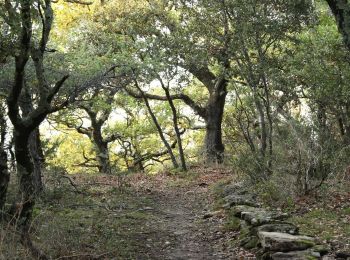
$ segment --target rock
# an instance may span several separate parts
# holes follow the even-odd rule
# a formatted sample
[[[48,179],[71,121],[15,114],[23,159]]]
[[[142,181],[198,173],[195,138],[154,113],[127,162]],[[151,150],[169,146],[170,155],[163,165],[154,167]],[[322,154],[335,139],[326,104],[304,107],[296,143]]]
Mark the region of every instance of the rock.
[[[312,251],[318,252],[322,255],[321,256],[325,255],[331,251],[331,249],[329,245],[317,245],[312,248],[314,250]]]
[[[336,252],[336,256],[337,258],[346,259],[350,258],[350,252]]]
[[[298,251],[284,252],[280,252],[274,253],[269,257],[274,260],[282,260],[286,259],[301,260],[305,260],[320,259],[321,257],[320,253],[312,251],[313,250],[306,250],[302,251]]]
[[[325,260],[333,260],[337,259],[333,256],[327,255],[325,256],[324,256],[320,259]]]
[[[222,193],[224,197],[230,195],[235,194],[242,195],[247,193],[248,192],[248,188],[247,187],[243,187],[245,186],[243,182],[239,182],[241,183],[232,183],[227,185],[223,188],[223,192]]]
[[[141,211],[152,211],[155,209],[151,207],[145,207],[138,210]]]
[[[259,226],[261,225],[275,222],[277,220],[282,220],[288,218],[288,214],[276,211],[267,211],[263,209],[249,206],[239,205],[241,206],[237,206],[233,207],[233,211],[234,215],[248,222],[250,225],[255,226]]]
[[[294,224],[290,223],[286,223],[280,222],[282,223],[277,223],[265,224],[257,228],[257,232],[275,232],[286,233],[294,235],[297,235],[299,229]]]
[[[222,211],[218,210],[219,211],[208,212],[204,214],[202,218],[205,219],[207,219],[213,217],[222,213]]]
[[[232,194],[225,197],[224,196],[224,201],[227,203],[222,207],[227,208],[229,208],[233,206],[240,205],[246,205],[255,207],[258,206],[253,197],[254,196],[248,195],[244,195]]]
[[[308,249],[315,246],[315,239],[311,237],[307,236],[296,235],[292,235],[284,233],[274,232],[258,232],[258,236],[260,240],[262,248],[266,251],[282,252],[297,251]]]

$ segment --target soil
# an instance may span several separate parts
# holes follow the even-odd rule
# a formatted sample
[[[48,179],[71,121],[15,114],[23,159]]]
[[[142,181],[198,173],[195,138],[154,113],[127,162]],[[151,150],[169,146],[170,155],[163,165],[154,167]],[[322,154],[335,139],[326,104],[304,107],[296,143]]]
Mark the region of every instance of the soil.
[[[213,235],[216,232],[220,232],[218,226],[214,227],[203,220],[203,211],[208,204],[207,192],[207,188],[197,188],[191,187],[191,189],[172,189],[165,192],[156,192],[151,196],[155,202],[155,212],[156,220],[148,224],[152,226],[158,231],[155,237],[148,238],[149,246],[154,250],[152,258],[155,259],[228,259],[222,252],[218,252],[218,249],[214,247]],[[151,242],[154,242],[152,246]]]
[[[241,259],[242,253],[241,249],[230,246],[230,238],[235,235],[223,230],[224,214],[219,212],[209,218],[204,217],[207,213],[212,211],[213,200],[212,195],[211,188],[217,181],[229,177],[223,173],[212,173],[208,175],[203,174],[201,177],[189,182],[184,185],[185,182],[177,185],[173,187],[169,187],[169,183],[175,183],[167,178],[163,179],[160,185],[157,181],[144,190],[148,192],[147,196],[151,199],[152,203],[150,207],[143,209],[150,211],[155,218],[145,224],[153,231],[146,239],[146,245],[150,251],[149,258],[152,259],[187,260],[236,259]],[[137,259],[144,259],[142,255]]]

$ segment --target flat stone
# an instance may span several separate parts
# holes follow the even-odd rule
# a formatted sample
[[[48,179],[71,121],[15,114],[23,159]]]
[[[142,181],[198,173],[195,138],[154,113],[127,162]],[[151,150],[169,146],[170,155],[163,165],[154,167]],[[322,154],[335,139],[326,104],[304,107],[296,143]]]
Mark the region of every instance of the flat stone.
[[[257,229],[258,232],[274,232],[287,233],[293,235],[297,235],[299,229],[294,224],[290,223],[286,223],[280,222],[282,223],[275,223],[265,224],[261,226],[260,225]]]
[[[223,189],[223,196],[226,196],[234,194],[241,195],[248,193],[248,187],[244,185],[243,181],[238,183],[233,183],[226,185]]]
[[[301,251],[297,251],[285,252],[281,252],[273,253],[270,257],[274,260],[283,260],[287,259],[300,260],[321,259],[321,257],[320,253],[312,251],[313,250],[305,250]]]
[[[315,245],[315,239],[311,237],[307,236],[297,235],[291,235],[286,233],[274,232],[258,232],[258,236],[260,240],[262,248],[266,251],[280,252],[299,251],[309,249]]]
[[[255,207],[258,206],[253,197],[254,196],[248,195],[242,195],[236,194],[232,194],[225,197],[224,200],[226,203],[224,206],[224,208],[229,208],[233,206],[240,205],[246,205]]]
[[[234,215],[248,222],[250,225],[255,226],[261,226],[261,225],[275,222],[277,220],[282,220],[288,218],[288,214],[276,211],[267,211],[263,209],[259,208],[251,207],[252,206],[239,205],[241,206],[237,206],[233,207],[233,211]]]

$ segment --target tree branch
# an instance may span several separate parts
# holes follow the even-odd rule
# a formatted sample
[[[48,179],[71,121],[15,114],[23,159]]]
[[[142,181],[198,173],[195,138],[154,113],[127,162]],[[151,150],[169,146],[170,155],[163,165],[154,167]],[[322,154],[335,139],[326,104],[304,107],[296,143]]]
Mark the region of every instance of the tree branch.
[[[181,100],[187,105],[197,114],[204,119],[207,117],[206,109],[199,105],[193,100],[188,96],[182,93],[178,94],[169,95],[172,100]],[[162,96],[143,92],[143,95],[125,87],[125,91],[131,96],[138,99],[142,99],[144,94],[145,98],[162,101],[166,101],[168,100],[166,96]]]

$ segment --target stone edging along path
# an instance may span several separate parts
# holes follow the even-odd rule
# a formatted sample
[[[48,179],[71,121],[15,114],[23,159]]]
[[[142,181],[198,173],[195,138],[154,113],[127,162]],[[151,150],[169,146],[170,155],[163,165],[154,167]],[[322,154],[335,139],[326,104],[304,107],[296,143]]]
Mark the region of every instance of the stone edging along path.
[[[319,259],[329,251],[327,246],[318,244],[314,237],[299,234],[299,228],[291,223],[285,221],[289,216],[285,213],[279,211],[267,210],[258,206],[255,201],[253,196],[239,190],[239,186],[234,193],[223,198],[226,203],[223,207],[230,210],[227,212],[240,220],[240,225],[241,239],[240,243],[244,248],[251,249],[256,249],[258,252],[258,259],[271,259],[275,260],[290,259]]]

